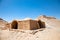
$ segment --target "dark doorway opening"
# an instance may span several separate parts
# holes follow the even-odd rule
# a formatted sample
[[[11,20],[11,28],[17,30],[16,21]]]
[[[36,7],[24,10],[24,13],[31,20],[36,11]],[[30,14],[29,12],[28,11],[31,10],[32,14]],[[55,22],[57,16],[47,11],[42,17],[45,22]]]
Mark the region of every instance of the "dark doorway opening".
[[[38,23],[40,27],[41,28],[45,28],[45,22],[43,22],[39,20]]]
[[[18,28],[18,24],[17,21],[13,21],[11,25],[12,30],[13,29],[17,29]]]

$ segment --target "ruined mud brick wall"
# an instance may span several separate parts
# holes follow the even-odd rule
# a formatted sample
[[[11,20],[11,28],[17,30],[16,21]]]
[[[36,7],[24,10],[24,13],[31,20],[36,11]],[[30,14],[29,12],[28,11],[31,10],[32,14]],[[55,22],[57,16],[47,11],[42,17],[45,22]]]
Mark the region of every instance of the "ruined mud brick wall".
[[[35,29],[39,29],[40,27],[37,21],[35,20],[30,20],[30,28],[31,30]]]
[[[32,30],[36,29],[43,28],[45,27],[45,23],[40,21],[34,20],[28,20],[16,21],[18,20],[14,21],[16,20],[13,21],[10,23],[6,25],[9,29],[21,29],[28,30]]]
[[[0,20],[0,27],[5,27],[5,26],[7,23],[3,21]]]
[[[11,29],[11,23],[7,23],[5,26],[9,29]]]
[[[8,23],[2,20],[0,20],[0,28],[1,30],[5,30],[7,28],[6,25]]]
[[[31,30],[39,28],[38,22],[34,20],[25,20],[23,21],[19,21],[18,24],[18,29],[26,29]]]
[[[30,21],[29,20],[26,20],[22,21],[18,21],[18,29],[30,29]]]

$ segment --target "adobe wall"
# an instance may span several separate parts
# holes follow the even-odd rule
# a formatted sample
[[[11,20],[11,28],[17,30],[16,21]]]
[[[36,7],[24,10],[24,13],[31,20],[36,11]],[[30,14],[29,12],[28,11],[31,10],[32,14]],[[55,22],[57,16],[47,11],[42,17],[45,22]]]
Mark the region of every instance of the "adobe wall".
[[[5,26],[9,29],[11,29],[11,23],[7,23]]]
[[[39,21],[35,20],[27,20],[17,21],[15,20],[10,23],[6,25],[9,29],[21,29],[28,30],[32,30],[41,28],[45,28],[45,23],[40,21],[39,19]]]
[[[26,20],[22,21],[18,21],[18,29],[26,29],[24,30],[28,29],[26,30],[30,29],[30,21],[29,20]]]
[[[37,21],[35,20],[30,20],[30,29],[32,30],[37,29],[41,28],[40,27]]]
[[[25,20],[23,21],[19,21],[18,24],[18,29],[21,29],[32,30],[40,28],[38,22],[34,20]]]

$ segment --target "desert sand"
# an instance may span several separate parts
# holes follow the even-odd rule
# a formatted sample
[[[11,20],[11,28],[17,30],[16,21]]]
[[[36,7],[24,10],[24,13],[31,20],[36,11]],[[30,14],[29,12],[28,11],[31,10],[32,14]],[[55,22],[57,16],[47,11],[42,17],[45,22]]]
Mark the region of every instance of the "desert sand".
[[[38,18],[35,20],[40,19],[42,21],[44,21],[46,25],[46,28],[42,29],[32,30],[8,30],[10,29],[4,30],[0,30],[0,40],[60,40],[60,20],[58,20],[54,18],[47,18],[43,16]]]

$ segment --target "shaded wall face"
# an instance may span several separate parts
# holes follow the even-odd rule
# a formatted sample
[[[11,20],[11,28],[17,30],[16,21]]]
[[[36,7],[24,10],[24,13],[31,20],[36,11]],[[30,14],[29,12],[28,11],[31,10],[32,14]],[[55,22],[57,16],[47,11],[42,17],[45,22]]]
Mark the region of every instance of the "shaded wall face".
[[[31,23],[30,26],[31,30],[34,29],[36,29],[36,22],[32,21],[29,22]],[[35,25],[35,26],[34,27],[34,25]]]
[[[17,29],[18,28],[18,24],[17,21],[13,21],[11,24],[11,29]]]
[[[33,20],[31,20],[30,23],[30,29],[32,30],[39,29],[39,26],[37,21]]]

